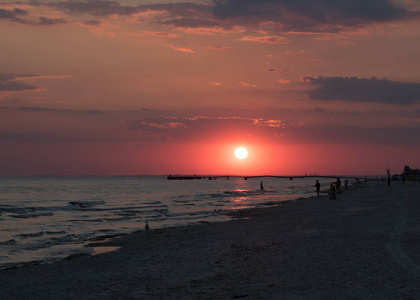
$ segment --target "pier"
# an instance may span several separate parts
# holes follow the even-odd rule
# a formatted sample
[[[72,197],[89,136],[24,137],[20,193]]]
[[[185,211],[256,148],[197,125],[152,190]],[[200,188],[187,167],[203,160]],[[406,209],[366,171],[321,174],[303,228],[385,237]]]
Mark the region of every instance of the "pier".
[[[204,180],[206,179],[211,180],[215,180],[219,178],[225,178],[227,181],[231,178],[242,178],[246,180],[250,178],[284,178],[292,180],[295,178],[314,178],[312,177],[321,178],[344,178],[358,180],[365,179],[365,176],[358,176],[336,175],[331,175],[309,174],[302,175],[246,175],[168,175],[167,180]]]

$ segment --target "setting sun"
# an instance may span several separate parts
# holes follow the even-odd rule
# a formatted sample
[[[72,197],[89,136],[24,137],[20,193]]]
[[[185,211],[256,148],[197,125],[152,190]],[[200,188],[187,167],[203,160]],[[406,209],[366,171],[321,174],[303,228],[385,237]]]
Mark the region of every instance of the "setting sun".
[[[236,158],[240,159],[244,159],[248,156],[248,152],[247,149],[243,148],[244,147],[240,147],[235,150],[235,154]]]

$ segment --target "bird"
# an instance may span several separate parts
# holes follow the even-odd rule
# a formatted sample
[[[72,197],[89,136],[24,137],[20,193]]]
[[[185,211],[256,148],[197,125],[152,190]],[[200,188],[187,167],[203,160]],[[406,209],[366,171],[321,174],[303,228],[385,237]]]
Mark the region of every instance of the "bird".
[[[150,225],[149,227],[148,221],[146,221],[145,228],[146,231],[150,229]]]

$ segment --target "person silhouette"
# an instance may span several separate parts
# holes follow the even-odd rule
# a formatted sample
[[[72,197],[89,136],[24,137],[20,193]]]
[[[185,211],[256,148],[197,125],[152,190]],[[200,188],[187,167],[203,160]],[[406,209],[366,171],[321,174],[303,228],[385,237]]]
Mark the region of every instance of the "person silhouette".
[[[317,179],[315,184],[317,196],[321,195],[320,194],[320,186],[321,186],[318,180]]]
[[[329,200],[334,200],[338,199],[336,197],[336,190],[335,183],[331,183],[330,185],[329,194]]]
[[[264,190],[263,181],[261,181],[260,184],[260,190]]]
[[[341,193],[341,186],[342,182],[341,182],[340,178],[337,178],[336,185],[337,193]]]

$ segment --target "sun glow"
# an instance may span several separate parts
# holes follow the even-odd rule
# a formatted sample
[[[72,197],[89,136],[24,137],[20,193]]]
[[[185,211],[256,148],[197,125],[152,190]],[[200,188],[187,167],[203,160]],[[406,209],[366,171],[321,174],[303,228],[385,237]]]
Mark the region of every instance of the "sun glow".
[[[247,149],[243,148],[244,147],[240,147],[235,150],[235,154],[236,158],[240,159],[244,159],[248,156],[248,152]]]

